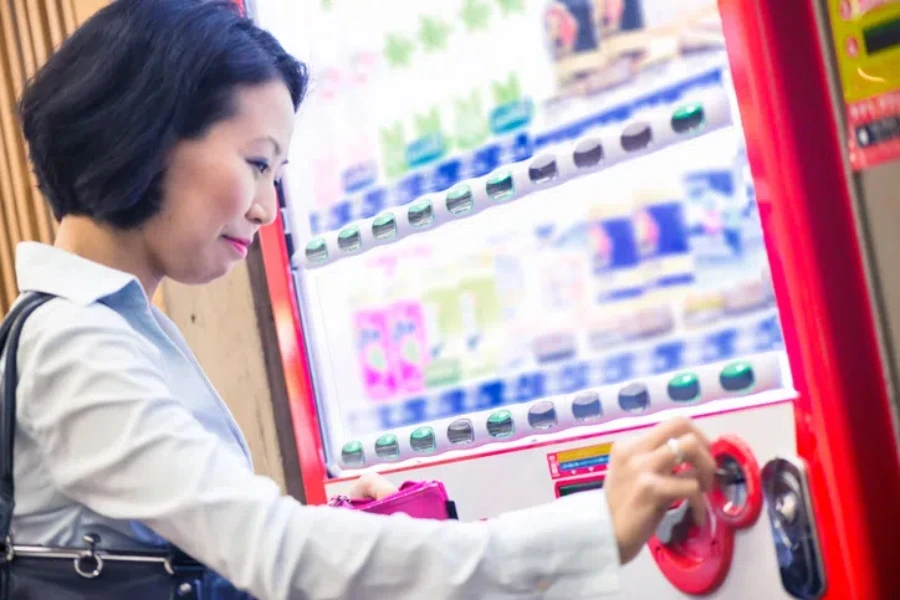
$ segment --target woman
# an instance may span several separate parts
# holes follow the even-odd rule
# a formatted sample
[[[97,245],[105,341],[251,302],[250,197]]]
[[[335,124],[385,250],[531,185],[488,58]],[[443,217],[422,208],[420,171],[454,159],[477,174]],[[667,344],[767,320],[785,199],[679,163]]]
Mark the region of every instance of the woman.
[[[592,598],[617,586],[617,566],[635,557],[672,501],[689,497],[703,519],[702,491],[712,484],[714,467],[705,438],[686,419],[669,422],[614,450],[606,493],[582,493],[549,505],[474,524],[379,517],[323,507],[305,507],[280,493],[273,481],[254,475],[242,435],[173,324],[147,302],[164,277],[198,285],[222,276],[244,257],[259,228],[273,221],[277,208],[274,184],[281,175],[307,79],[305,69],[270,36],[236,14],[228,3],[191,0],[116,0],[86,23],[52,57],[25,91],[21,104],[23,127],[37,179],[60,223],[55,247],[26,243],[17,248],[17,271],[20,289],[57,295],[28,319],[19,348],[18,408],[15,447],[16,506],[13,529],[17,543],[80,546],[85,532],[100,534],[100,548],[145,548],[169,541],[249,593],[264,599],[301,598]],[[395,489],[373,475],[358,483],[357,495],[380,497]],[[695,466],[685,475],[671,476],[679,462]]]

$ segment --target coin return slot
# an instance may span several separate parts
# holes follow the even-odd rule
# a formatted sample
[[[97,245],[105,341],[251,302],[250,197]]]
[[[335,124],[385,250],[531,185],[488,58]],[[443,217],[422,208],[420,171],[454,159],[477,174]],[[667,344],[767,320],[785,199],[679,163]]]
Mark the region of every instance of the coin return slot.
[[[486,191],[488,195],[492,200],[497,201],[505,200],[513,196],[515,192],[513,175],[509,172],[501,172],[490,177],[486,183]]]
[[[621,145],[624,150],[630,152],[636,151],[647,148],[653,140],[652,130],[649,124],[645,123],[633,123],[625,128],[621,136]]]
[[[502,410],[494,413],[488,417],[487,424],[488,434],[495,438],[501,438],[510,437],[515,431],[514,423],[511,412],[507,410]]]
[[[323,238],[315,238],[306,245],[305,254],[308,260],[313,263],[324,262],[328,258],[327,245]]]
[[[528,421],[530,426],[535,429],[549,429],[557,426],[557,415],[555,406],[552,401],[541,401],[530,408],[528,412]]]
[[[426,426],[415,429],[410,436],[410,445],[413,451],[420,453],[430,453],[435,451],[436,447],[436,440],[434,432],[431,427]]]
[[[604,157],[604,152],[602,144],[599,140],[584,140],[577,145],[574,151],[573,158],[575,165],[579,168],[589,168],[598,165]]]
[[[338,247],[345,252],[352,252],[360,248],[361,244],[361,235],[358,227],[354,225],[344,228],[338,235]]]
[[[471,421],[467,419],[461,419],[453,422],[448,426],[447,437],[451,444],[456,445],[465,445],[473,442],[475,437],[474,428]]]
[[[446,206],[448,211],[455,215],[462,214],[469,211],[473,207],[474,203],[473,195],[470,187],[466,185],[460,185],[450,190],[446,196]]]
[[[629,411],[642,411],[647,409],[650,404],[649,392],[647,386],[641,383],[633,383],[626,386],[620,390],[618,399],[620,407],[624,410]]]
[[[555,157],[548,155],[537,157],[533,160],[529,168],[529,177],[534,184],[542,184],[550,181],[554,179],[558,176],[558,169]]]
[[[764,466],[761,477],[770,528],[773,534],[774,550],[779,559],[778,567],[782,586],[793,598],[820,598],[825,592],[827,585],[818,532],[811,503],[804,464],[797,459],[775,458]]]
[[[372,231],[373,237],[377,240],[385,240],[393,238],[396,234],[397,231],[396,220],[393,214],[387,213],[388,214],[381,215],[375,218],[372,224]]]
[[[432,205],[429,201],[421,201],[415,203],[408,208],[408,221],[411,226],[417,228],[423,228],[432,224],[434,220],[434,213]]]
[[[393,434],[387,434],[378,438],[375,444],[375,454],[381,458],[388,459],[395,459],[399,457],[400,451],[399,442],[397,436]]]

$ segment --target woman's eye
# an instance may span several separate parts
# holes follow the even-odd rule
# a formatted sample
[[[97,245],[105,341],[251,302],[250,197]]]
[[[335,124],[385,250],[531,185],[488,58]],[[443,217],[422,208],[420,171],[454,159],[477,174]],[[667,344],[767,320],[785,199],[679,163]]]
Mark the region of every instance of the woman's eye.
[[[267,162],[263,161],[255,160],[248,160],[248,163],[252,166],[261,174],[265,174],[269,171],[269,166]]]

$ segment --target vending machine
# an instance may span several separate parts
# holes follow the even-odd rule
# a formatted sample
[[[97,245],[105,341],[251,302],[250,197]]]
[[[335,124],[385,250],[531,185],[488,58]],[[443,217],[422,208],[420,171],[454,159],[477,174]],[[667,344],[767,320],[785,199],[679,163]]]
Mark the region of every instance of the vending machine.
[[[388,0],[254,1],[246,8],[310,67],[311,81],[281,189],[282,215],[261,237],[307,501],[317,505],[342,492],[367,468],[396,481],[436,479],[445,483],[462,520],[480,520],[602,486],[613,446],[674,415],[690,415],[709,436],[720,468],[706,526],[697,527],[682,506],[672,508],[642,554],[623,569],[621,598],[866,599],[900,598],[900,574],[892,564],[900,534],[900,473],[896,400],[900,318],[900,201],[900,2],[853,0]]]

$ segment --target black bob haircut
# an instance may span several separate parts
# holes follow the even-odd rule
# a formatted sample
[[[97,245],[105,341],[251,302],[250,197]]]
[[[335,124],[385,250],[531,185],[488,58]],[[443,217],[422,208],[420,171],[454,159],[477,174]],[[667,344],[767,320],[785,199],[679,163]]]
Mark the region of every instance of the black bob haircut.
[[[50,58],[24,90],[19,109],[30,158],[39,186],[58,220],[68,215],[86,216],[120,229],[136,228],[158,212],[161,205],[160,186],[168,153],[179,140],[201,138],[212,124],[233,115],[235,88],[283,80],[297,110],[307,89],[307,67],[288,54],[272,36],[241,15],[231,0],[115,0],[82,25]]]

